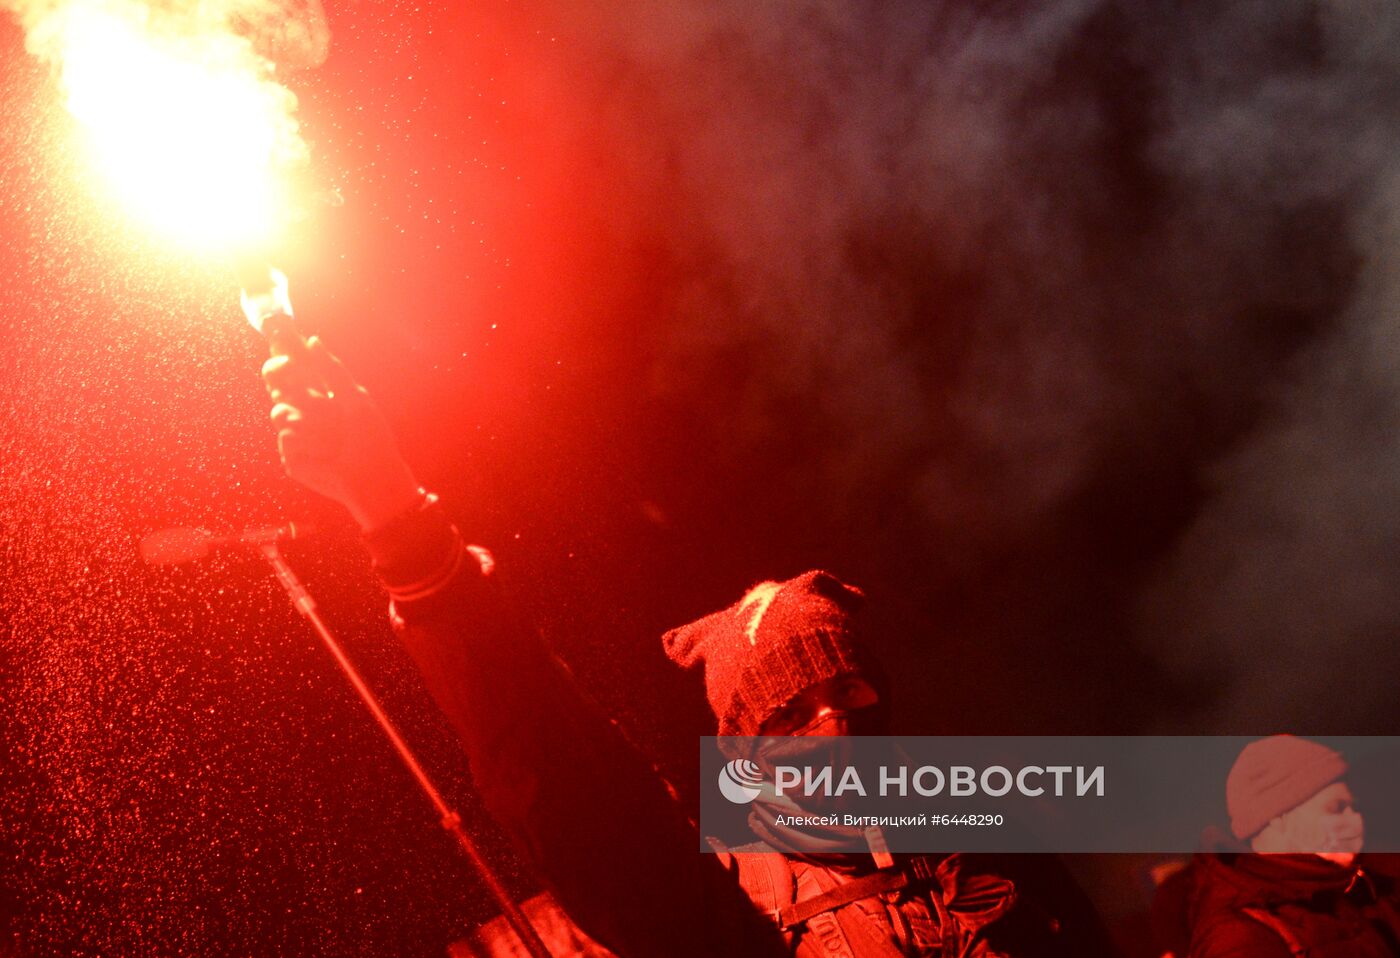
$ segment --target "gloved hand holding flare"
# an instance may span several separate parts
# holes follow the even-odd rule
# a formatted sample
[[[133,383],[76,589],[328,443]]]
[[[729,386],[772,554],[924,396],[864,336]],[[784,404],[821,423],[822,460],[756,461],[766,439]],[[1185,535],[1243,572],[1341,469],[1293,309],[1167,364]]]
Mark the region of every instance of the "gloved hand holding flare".
[[[261,373],[274,405],[270,414],[277,432],[279,452],[288,475],[301,484],[345,506],[364,532],[377,529],[399,514],[412,509],[421,497],[419,484],[398,449],[389,424],[380,409],[339,360],[315,337],[305,338],[295,323],[285,275],[270,269],[266,286],[243,289],[241,300],[246,317],[256,330],[268,339],[271,354]]]

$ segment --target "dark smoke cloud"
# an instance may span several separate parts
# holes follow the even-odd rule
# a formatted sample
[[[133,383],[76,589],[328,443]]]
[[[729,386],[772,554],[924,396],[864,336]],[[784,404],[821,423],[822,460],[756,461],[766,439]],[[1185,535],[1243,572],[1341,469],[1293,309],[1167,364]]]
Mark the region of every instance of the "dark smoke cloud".
[[[1170,91],[1174,126],[1164,139],[1163,156],[1217,197],[1223,216],[1240,216],[1238,196],[1289,213],[1326,204],[1339,211],[1333,239],[1351,244],[1358,263],[1346,300],[1289,363],[1260,385],[1264,411],[1257,425],[1201,469],[1207,496],[1144,597],[1144,633],[1169,666],[1184,674],[1225,676],[1229,693],[1201,720],[1230,730],[1359,728],[1391,712],[1393,698],[1386,690],[1397,662],[1392,639],[1400,613],[1394,585],[1400,578],[1394,543],[1399,532],[1397,424],[1396,334],[1400,291],[1396,200],[1400,198],[1400,84],[1400,10],[1394,4],[1357,2],[1295,6],[1290,19],[1308,60],[1293,66],[1256,40],[1272,5],[1216,13],[1213,28],[1192,30],[1196,61],[1238,65],[1204,104],[1185,83]]]
[[[1394,558],[1395,400],[1389,331],[1395,306],[1392,201],[1400,121],[1400,7],[1383,1],[1149,5],[1088,0],[1067,3],[633,4],[601,14],[557,13],[560,39],[609,77],[579,134],[611,145],[651,214],[614,223],[618,243],[665,233],[654,392],[680,410],[723,381],[737,398],[714,433],[719,457],[758,464],[835,516],[879,502],[921,515],[930,552],[951,571],[928,587],[993,578],[1008,556],[1033,557],[1014,567],[1120,611],[1118,641],[1139,641],[1165,673],[1213,691],[1203,723],[1273,725],[1326,719],[1325,693],[1343,690],[1400,619]],[[823,455],[781,462],[796,432],[821,440]],[[1364,695],[1345,711],[1349,721],[1368,715]]]

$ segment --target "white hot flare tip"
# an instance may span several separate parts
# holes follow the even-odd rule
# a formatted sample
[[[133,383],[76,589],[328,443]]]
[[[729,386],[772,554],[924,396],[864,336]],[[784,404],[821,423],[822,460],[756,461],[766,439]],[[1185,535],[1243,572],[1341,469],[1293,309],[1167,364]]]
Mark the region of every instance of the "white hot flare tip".
[[[285,274],[273,268],[268,270],[268,286],[250,292],[246,287],[240,291],[240,299],[243,310],[249,322],[258,333],[262,334],[267,320],[277,315],[294,316],[288,289],[288,280]]]

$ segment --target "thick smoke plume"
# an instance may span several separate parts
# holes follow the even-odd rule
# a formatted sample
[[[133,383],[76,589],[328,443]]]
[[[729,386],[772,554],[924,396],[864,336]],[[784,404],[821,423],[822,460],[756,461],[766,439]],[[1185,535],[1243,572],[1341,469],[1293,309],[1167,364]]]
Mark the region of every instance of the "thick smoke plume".
[[[1400,7],[1380,0],[1173,5],[1075,0],[1060,3],[628,4],[604,18],[572,9],[559,15],[560,37],[613,68],[582,134],[627,150],[628,181],[645,183],[653,219],[618,224],[619,243],[664,234],[661,350],[654,388],[683,410],[724,382],[736,404],[715,414],[714,445],[738,473],[758,465],[826,520],[917,511],[936,573],[908,577],[911,588],[988,590],[1034,606],[1043,643],[1079,645],[1082,631],[1144,649],[1164,675],[1197,688],[1195,721],[1212,726],[1364,725],[1393,683],[1365,678],[1364,662],[1389,649],[1400,615],[1396,357],[1396,184],[1400,166]],[[772,466],[814,436],[828,451]]]

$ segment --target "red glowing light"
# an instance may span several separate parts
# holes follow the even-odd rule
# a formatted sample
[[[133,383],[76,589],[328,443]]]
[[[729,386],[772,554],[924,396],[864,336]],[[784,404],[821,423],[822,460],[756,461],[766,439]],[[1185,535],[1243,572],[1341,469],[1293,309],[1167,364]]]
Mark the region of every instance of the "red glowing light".
[[[285,173],[306,158],[294,117],[296,98],[272,78],[273,65],[255,51],[251,42],[223,26],[157,20],[145,5],[73,0],[62,5],[31,38],[57,59],[71,112],[80,122],[93,163],[127,208],[150,227],[188,247],[203,251],[247,250],[269,242],[279,226],[286,203]]]

